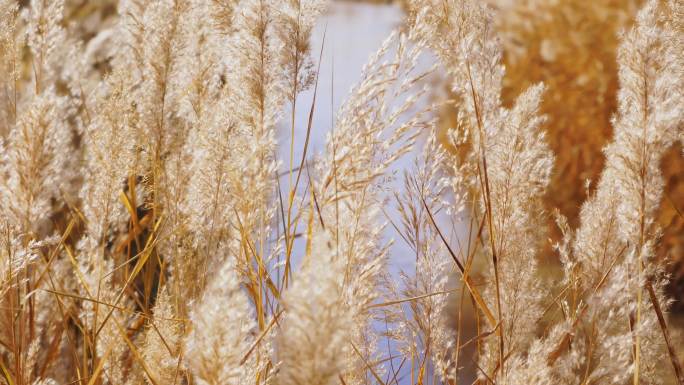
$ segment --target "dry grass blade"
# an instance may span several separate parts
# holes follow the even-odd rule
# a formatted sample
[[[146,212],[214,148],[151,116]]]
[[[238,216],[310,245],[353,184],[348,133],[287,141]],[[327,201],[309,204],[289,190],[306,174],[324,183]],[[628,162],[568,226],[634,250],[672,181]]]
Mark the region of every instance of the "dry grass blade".
[[[458,267],[464,282],[466,286],[476,302],[479,308],[483,313],[489,322],[491,327],[495,328],[498,323],[486,304],[483,299],[476,286],[472,282],[467,272],[461,263],[437,225],[427,204],[423,198],[421,198],[424,206],[429,216],[431,222],[448,251],[450,255]]]
[[[268,333],[274,324],[276,324],[279,316],[283,313],[284,310],[280,310],[279,312],[275,314],[273,318],[266,327],[256,339],[240,361],[241,364],[243,364],[247,361],[249,357],[254,351]]]
[[[117,320],[112,321],[117,328],[121,337],[129,348],[132,353],[135,360],[143,369],[149,381],[152,382],[152,385],[159,385],[154,376],[151,372],[142,356],[140,354],[135,346],[128,336],[126,332]]]
[[[371,373],[372,375],[379,384],[386,385],[382,379],[375,370],[372,365],[367,362],[365,358],[354,344],[355,343],[351,342],[350,343],[354,351],[364,363],[366,367]]]
[[[459,289],[454,289],[452,290],[435,292],[417,296],[390,301],[379,303],[373,304],[367,307],[367,309],[396,305],[402,303],[414,301],[439,295],[444,295],[452,293]]]
[[[115,345],[114,342],[109,344],[104,353],[99,359],[97,365],[94,369],[87,384],[88,385],[93,385],[97,384],[100,378],[100,374],[103,370],[106,361],[109,357]]]
[[[649,279],[648,281],[647,279],[646,286],[651,301],[657,316],[658,320],[668,352],[675,374],[676,379],[680,385],[684,385],[684,373],[672,343],[669,333],[666,321],[656,294],[652,284]]]
[[[2,370],[3,378],[7,381],[7,385],[15,385],[15,384],[8,370],[3,362],[3,360],[0,360],[0,369]]]

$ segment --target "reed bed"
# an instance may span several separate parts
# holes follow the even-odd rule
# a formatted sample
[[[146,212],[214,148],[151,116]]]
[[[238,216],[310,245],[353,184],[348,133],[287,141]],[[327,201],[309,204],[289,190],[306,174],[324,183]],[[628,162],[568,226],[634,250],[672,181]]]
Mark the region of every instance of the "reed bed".
[[[406,27],[391,34],[363,68],[363,74],[328,127],[314,127],[320,55],[309,41],[317,19],[327,9],[325,0],[123,0],[100,11],[109,21],[98,26],[70,22],[70,6],[62,0],[0,1],[0,132],[2,151],[0,167],[0,382],[7,385],[236,384],[318,385],[343,384],[684,384],[678,331],[669,324],[666,263],[655,255],[664,249],[659,214],[666,184],[661,165],[684,140],[684,3],[680,0],[644,2],[631,27],[617,37],[617,91],[601,173],[585,188],[586,198],[576,218],[566,218],[568,204],[561,193],[549,208],[548,197],[564,179],[545,129],[548,119],[571,120],[572,111],[553,117],[544,103],[550,87],[540,82],[514,90],[506,80],[500,13],[512,11],[476,0],[407,0]],[[447,75],[453,100],[435,100],[425,80],[438,71]],[[454,111],[445,140],[438,140],[437,111],[446,104]],[[313,129],[328,131],[324,148],[317,152],[308,147]],[[560,260],[562,273],[554,278],[542,273],[550,255]],[[413,268],[394,276],[391,264],[398,257],[411,261]],[[305,138],[295,137],[300,111],[309,115]],[[389,231],[411,255],[394,256]],[[424,56],[434,57],[435,65],[425,70],[417,63]],[[394,165],[409,157],[412,165],[398,174]],[[542,56],[556,55],[553,43],[543,43]],[[300,102],[303,91],[315,94],[311,106]],[[467,229],[456,235],[445,223]],[[581,125],[591,112],[577,111]],[[552,245],[550,233],[562,234]]]

